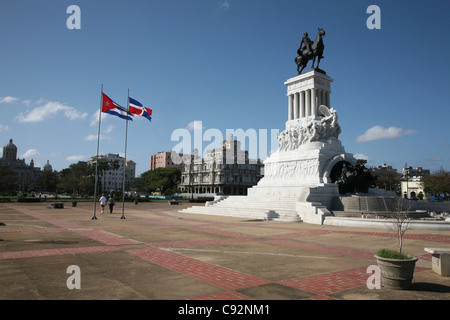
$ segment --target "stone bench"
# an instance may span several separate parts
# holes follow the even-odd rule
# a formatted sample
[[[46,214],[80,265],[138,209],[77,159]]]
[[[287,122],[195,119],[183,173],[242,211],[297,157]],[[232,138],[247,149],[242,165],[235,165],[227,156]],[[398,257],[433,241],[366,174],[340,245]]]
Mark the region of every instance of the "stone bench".
[[[64,207],[64,203],[62,202],[54,202],[50,204],[51,206],[51,208],[58,209],[63,209]]]
[[[431,253],[432,255],[432,270],[442,276],[450,276],[450,248],[424,248],[425,251]]]
[[[170,205],[177,205],[180,203],[176,200],[169,200],[168,203]]]

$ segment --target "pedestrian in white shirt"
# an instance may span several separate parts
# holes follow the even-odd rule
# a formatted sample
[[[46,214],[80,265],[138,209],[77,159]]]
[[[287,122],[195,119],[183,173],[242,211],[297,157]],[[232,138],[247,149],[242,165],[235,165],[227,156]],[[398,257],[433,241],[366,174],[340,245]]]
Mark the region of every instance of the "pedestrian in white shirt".
[[[99,200],[99,202],[101,206],[101,212],[103,215],[104,211],[104,208],[106,204],[107,199],[106,198],[104,194],[102,194],[102,196]]]

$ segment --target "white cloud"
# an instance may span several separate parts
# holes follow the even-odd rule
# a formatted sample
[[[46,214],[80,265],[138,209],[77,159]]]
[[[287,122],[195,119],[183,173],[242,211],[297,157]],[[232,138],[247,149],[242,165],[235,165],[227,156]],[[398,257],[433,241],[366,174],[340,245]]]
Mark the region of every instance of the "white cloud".
[[[115,126],[113,125],[109,125],[106,130],[106,134],[107,132],[108,134],[112,132],[115,128]]]
[[[229,10],[231,5],[229,1],[225,1],[221,0],[222,1],[218,1],[217,5],[213,10],[213,14],[216,16],[220,14],[224,14],[225,13]]]
[[[99,116],[99,112],[101,111],[97,110],[93,115],[92,113],[90,125],[92,127],[97,125],[98,127]]]
[[[356,159],[365,160],[368,162],[373,160],[368,156],[364,154],[354,154],[354,158]]]
[[[97,141],[98,139],[98,134],[90,134],[83,139],[86,141]],[[111,137],[108,136],[103,134],[100,134],[100,140],[111,140]]]
[[[230,6],[230,3],[227,1],[221,1],[219,4],[219,9],[221,12],[225,12],[229,10]]]
[[[91,134],[87,136],[83,139],[86,141],[93,141],[97,140],[98,136],[93,134]]]
[[[366,131],[364,134],[357,137],[356,142],[365,142],[377,140],[388,139],[396,139],[402,137],[406,135],[415,134],[418,132],[414,130],[406,130],[401,128],[393,127],[385,128],[381,126],[374,126]]]
[[[0,133],[5,132],[9,130],[9,126],[7,125],[3,126],[5,125],[0,125]]]
[[[17,99],[19,98],[9,96],[5,96],[7,97],[0,98],[0,103],[12,103],[20,99]]]
[[[28,150],[23,154],[19,157],[26,159],[31,158],[40,154],[39,153],[36,149],[30,149]]]
[[[62,112],[66,118],[72,120],[79,119],[83,119],[87,117],[87,113],[82,113],[72,107],[64,105],[58,102],[48,102],[43,105],[37,107],[28,112],[24,113],[20,113],[16,118],[19,122],[23,123],[27,123],[40,122],[60,112]]]
[[[83,161],[83,160],[88,158],[87,156],[83,155],[71,155],[73,156],[68,156],[65,160],[72,162],[74,162]]]

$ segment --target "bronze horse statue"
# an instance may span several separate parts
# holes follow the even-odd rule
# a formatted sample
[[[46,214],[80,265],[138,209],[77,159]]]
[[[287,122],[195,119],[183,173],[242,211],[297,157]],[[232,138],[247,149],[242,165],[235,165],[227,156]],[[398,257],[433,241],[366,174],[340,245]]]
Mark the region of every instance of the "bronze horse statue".
[[[302,43],[310,41],[307,37],[307,33],[305,33],[305,37],[303,38],[297,53],[298,54],[295,59],[295,63],[297,64],[297,69],[299,75],[306,66],[309,61],[313,60],[312,64],[312,68],[315,69],[314,64],[317,56],[318,60],[316,68],[318,69],[320,61],[323,57],[324,46],[322,38],[325,36],[325,32],[322,28],[318,28],[318,32],[315,41],[312,43],[305,43],[305,45],[302,49]]]

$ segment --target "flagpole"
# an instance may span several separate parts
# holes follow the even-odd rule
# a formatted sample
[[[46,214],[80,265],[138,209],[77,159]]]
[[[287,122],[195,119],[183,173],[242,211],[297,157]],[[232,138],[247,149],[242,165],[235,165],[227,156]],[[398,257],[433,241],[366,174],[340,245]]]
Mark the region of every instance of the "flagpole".
[[[103,83],[101,86],[101,97],[99,113],[99,125],[98,130],[97,149],[96,163],[95,174],[95,181],[94,200],[94,214],[92,218],[92,220],[97,220],[96,213],[96,204],[97,206],[96,200],[97,196],[98,180],[98,167],[99,149],[100,135],[101,121],[101,117],[103,101]]]
[[[127,143],[128,122],[128,117],[126,121],[126,126],[125,145],[125,154],[123,168],[123,181],[122,200],[122,214],[121,219],[125,219],[124,210],[124,205],[125,187],[125,183],[126,169]],[[130,90],[128,88],[127,107],[127,112],[129,112],[129,92]]]

